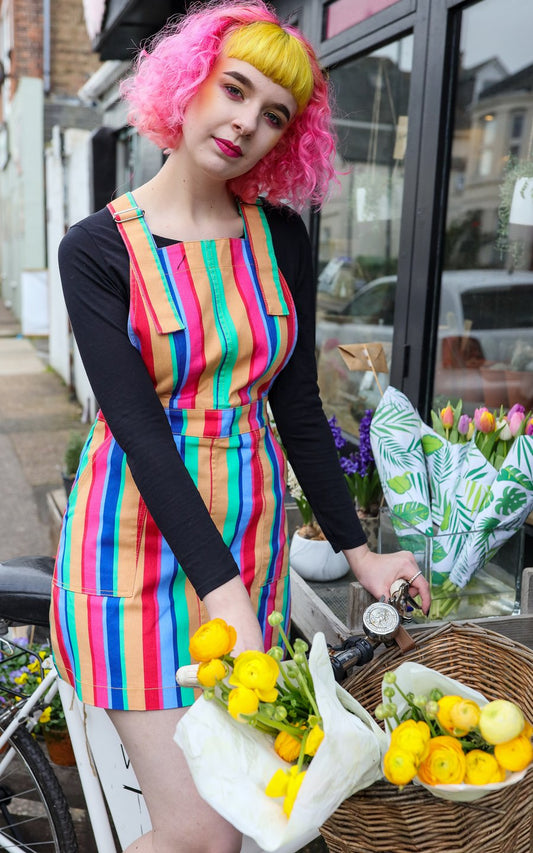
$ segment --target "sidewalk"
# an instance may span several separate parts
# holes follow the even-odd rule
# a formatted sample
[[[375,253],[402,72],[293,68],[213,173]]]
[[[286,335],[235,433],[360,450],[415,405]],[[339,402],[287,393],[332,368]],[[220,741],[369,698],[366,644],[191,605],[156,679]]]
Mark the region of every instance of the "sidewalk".
[[[62,381],[48,366],[46,339],[29,340],[20,336],[20,325],[0,299],[0,481],[2,488],[0,519],[0,561],[17,556],[46,554],[51,555],[55,552],[57,535],[50,505],[50,494],[61,494],[62,484],[61,470],[64,451],[70,432],[74,430],[87,434],[88,426],[81,423],[81,408]],[[77,832],[80,853],[97,853],[85,809],[85,804],[76,769],[56,767],[55,772],[68,799]],[[321,838],[302,849],[301,853],[327,853],[327,847]]]

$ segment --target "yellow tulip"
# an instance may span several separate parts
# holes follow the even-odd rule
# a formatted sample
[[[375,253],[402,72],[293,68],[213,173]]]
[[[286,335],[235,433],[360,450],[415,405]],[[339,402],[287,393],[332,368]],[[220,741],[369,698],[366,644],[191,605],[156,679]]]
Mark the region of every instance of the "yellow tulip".
[[[299,740],[291,734],[285,731],[280,731],[276,737],[274,744],[274,748],[277,754],[285,761],[290,763],[296,760],[300,754],[301,740]]]
[[[215,658],[219,658],[230,653],[234,646],[237,640],[235,629],[220,618],[216,618],[204,624],[198,629],[190,640],[189,649],[192,657],[196,660],[202,662],[206,662]]]
[[[392,731],[391,738],[391,745],[407,752],[411,754],[417,763],[421,760],[426,750],[427,744],[430,740],[431,734],[429,727],[424,721],[407,720],[403,722]]]
[[[228,698],[228,711],[232,717],[239,720],[241,715],[252,715],[258,710],[259,704],[259,700],[255,692],[245,687],[237,687],[230,692]]]
[[[533,760],[533,747],[528,736],[523,733],[509,741],[496,745],[494,749],[494,757],[503,769],[513,772],[524,770]]]
[[[197,674],[198,682],[205,687],[213,687],[217,682],[225,677],[227,673],[227,667],[220,659],[216,658],[215,659],[205,662],[200,663]]]
[[[235,659],[233,671],[228,682],[233,686],[241,686],[255,691],[260,701],[273,702],[277,699],[278,691],[275,686],[279,673],[279,666],[276,660],[266,653],[251,650],[242,653]]]
[[[465,756],[458,741],[454,738],[446,735],[433,738],[429,741],[427,753],[418,768],[418,775],[421,781],[429,785],[446,784],[457,784],[463,782],[466,770],[466,763]]]
[[[466,771],[464,781],[467,784],[480,785],[503,781],[505,774],[495,757],[489,753],[478,749],[475,749],[468,752],[465,757],[466,765]]]
[[[319,725],[315,725],[311,730],[306,741],[305,754],[311,756],[315,755],[324,737],[324,732]]]
[[[391,783],[402,787],[408,784],[415,776],[417,772],[416,764],[412,754],[395,746],[389,748],[384,757],[384,775]]]

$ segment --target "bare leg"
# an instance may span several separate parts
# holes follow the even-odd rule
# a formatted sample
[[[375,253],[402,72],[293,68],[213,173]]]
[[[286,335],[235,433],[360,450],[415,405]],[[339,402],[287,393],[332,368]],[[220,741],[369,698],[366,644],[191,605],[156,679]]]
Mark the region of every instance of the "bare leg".
[[[187,709],[172,709],[157,711],[107,711],[119,734],[131,761],[144,796],[152,824],[152,831],[128,847],[126,853],[239,853],[242,842],[241,834],[208,805],[198,794],[182,752],[173,740],[176,724]]]

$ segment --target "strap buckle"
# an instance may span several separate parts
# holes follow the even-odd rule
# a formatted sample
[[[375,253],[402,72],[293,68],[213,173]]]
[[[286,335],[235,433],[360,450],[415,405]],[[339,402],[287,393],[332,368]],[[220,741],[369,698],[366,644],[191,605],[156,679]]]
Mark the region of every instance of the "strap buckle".
[[[116,211],[113,215],[114,221],[119,224],[135,219],[139,219],[144,217],[145,213],[144,209],[136,208],[131,207],[120,211]]]

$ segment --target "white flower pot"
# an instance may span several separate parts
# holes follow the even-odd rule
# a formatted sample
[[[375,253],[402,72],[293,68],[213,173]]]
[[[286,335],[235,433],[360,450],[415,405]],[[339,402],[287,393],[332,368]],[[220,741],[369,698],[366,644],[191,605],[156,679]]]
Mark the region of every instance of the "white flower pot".
[[[313,540],[302,538],[296,530],[291,540],[289,555],[290,566],[305,580],[322,582],[335,580],[344,576],[349,570],[348,562],[342,552],[336,553],[328,541],[324,540]]]

